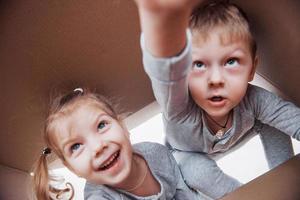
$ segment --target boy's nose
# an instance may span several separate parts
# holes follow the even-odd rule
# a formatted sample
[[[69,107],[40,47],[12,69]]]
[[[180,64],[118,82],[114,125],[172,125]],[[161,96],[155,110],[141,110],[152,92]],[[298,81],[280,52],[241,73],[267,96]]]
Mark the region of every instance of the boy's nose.
[[[220,68],[221,67],[213,67],[211,70],[211,71],[210,75],[208,79],[208,83],[210,87],[221,86],[225,85],[224,84],[224,81],[222,71]]]

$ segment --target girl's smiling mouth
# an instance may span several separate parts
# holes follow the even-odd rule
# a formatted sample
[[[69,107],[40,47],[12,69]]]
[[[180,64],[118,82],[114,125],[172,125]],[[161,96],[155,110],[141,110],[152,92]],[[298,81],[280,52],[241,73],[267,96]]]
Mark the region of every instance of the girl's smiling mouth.
[[[120,150],[119,150],[112,155],[104,162],[103,162],[99,168],[100,171],[103,171],[109,169],[114,166],[117,162],[119,158],[120,154]]]

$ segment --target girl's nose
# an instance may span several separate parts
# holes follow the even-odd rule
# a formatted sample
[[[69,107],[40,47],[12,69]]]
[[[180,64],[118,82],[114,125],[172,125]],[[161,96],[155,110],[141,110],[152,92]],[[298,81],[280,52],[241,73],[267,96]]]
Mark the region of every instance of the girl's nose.
[[[92,151],[93,157],[98,157],[103,151],[107,146],[107,142],[102,140],[103,141],[95,140],[94,140],[92,144]]]
[[[214,66],[216,67],[212,67],[211,70],[208,80],[208,83],[210,87],[216,87],[223,86],[224,84],[224,78],[222,73],[222,69],[220,67]]]

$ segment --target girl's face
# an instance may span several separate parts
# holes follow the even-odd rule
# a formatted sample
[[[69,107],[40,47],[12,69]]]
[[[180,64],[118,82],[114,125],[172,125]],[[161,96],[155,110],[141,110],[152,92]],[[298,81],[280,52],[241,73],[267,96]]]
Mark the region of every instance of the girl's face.
[[[129,138],[129,133],[121,124],[106,113],[95,104],[88,103],[79,105],[70,114],[58,118],[56,122],[56,127],[55,135],[56,143],[63,153],[66,166],[72,171],[79,176],[82,177],[95,184],[103,184],[119,188],[130,173],[132,157],[132,149]]]

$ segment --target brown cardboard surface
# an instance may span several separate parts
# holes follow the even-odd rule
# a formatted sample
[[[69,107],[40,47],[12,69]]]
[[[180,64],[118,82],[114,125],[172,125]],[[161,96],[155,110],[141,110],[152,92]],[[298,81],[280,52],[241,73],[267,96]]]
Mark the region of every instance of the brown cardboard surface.
[[[275,168],[264,174],[244,185],[235,191],[220,199],[223,200],[300,200],[300,153],[289,160]]]

